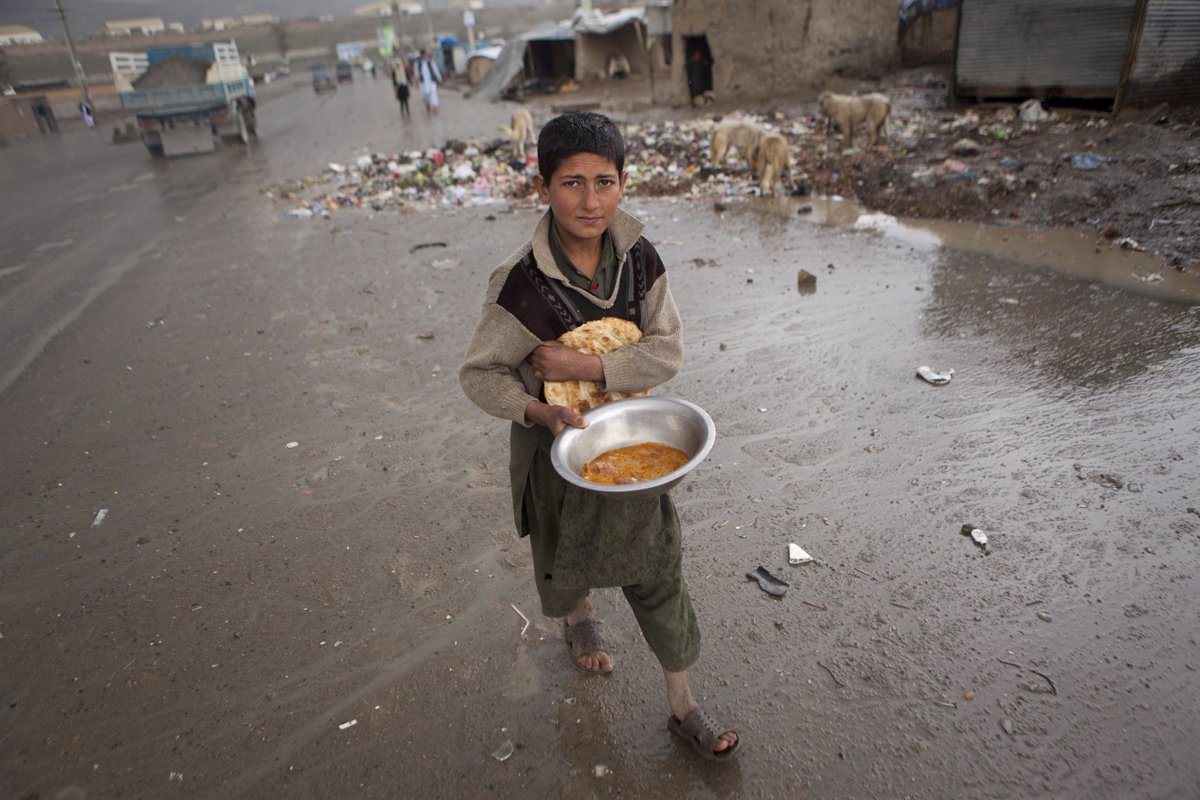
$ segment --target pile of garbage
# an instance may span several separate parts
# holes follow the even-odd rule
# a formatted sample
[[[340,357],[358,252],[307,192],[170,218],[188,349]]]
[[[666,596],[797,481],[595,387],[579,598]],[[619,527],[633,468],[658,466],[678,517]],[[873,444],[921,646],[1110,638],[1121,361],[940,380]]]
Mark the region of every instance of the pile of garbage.
[[[406,213],[441,206],[485,205],[529,200],[532,189],[531,175],[536,167],[536,158],[522,160],[504,158],[505,139],[482,146],[473,143],[449,142],[445,148],[394,154],[362,154],[347,164],[332,162],[317,176],[309,176],[268,187],[264,193],[276,202],[290,206],[284,213],[289,218],[330,218],[333,212],[354,208],[375,210],[396,209]]]
[[[321,173],[267,187],[265,194],[286,208],[288,218],[329,218],[337,211],[354,208],[375,210],[395,209],[408,213],[440,208],[489,205],[532,206],[537,203],[532,179],[537,169],[536,153],[515,159],[509,141],[501,139],[490,142],[448,142],[446,148],[396,154],[365,153],[346,163],[331,162]],[[689,195],[699,197],[750,195],[758,192],[748,159],[733,154],[723,166],[710,164],[709,142],[714,123],[710,120],[625,125],[627,194],[638,196]],[[796,140],[809,136],[813,122],[797,120],[781,124],[747,114],[738,118],[754,121]]]
[[[1069,128],[1079,124],[1105,126],[1104,119],[1077,123],[1061,121],[1033,99],[1020,107],[1005,108],[983,115],[972,110],[964,113],[913,111],[890,118],[887,138],[876,151],[842,150],[842,138],[823,133],[824,120],[810,115],[789,117],[781,113],[735,114],[724,118],[623,125],[626,147],[627,195],[644,197],[677,196],[708,200],[745,198],[759,194],[749,155],[731,150],[723,164],[712,163],[709,144],[716,121],[738,120],[756,123],[770,132],[782,134],[788,142],[793,166],[783,185],[789,194],[856,195],[866,160],[912,158],[941,150],[942,155],[901,172],[914,184],[928,189],[955,182],[984,186],[996,182],[1008,191],[1016,190],[1023,165],[1006,153],[1008,142],[1038,135],[1039,129]],[[269,187],[266,194],[289,207],[284,214],[294,218],[330,217],[336,211],[351,208],[413,212],[438,208],[502,204],[529,207],[536,204],[533,182],[537,161],[535,153],[518,159],[507,139],[486,142],[450,141],[445,148],[397,154],[363,154],[347,163],[330,163],[321,174]],[[1102,169],[1109,159],[1094,153],[1067,154],[1069,166],[1079,170]]]

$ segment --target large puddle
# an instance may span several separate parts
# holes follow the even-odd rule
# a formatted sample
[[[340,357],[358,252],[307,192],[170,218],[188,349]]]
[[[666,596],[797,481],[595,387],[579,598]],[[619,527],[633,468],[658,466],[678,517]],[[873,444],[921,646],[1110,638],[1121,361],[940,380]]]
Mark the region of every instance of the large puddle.
[[[1200,281],[1193,275],[1176,270],[1149,253],[1118,248],[1090,233],[1071,229],[1040,230],[1017,227],[1002,227],[970,222],[904,219],[870,211],[849,200],[826,197],[810,197],[799,200],[787,199],[752,201],[757,210],[798,218],[808,222],[869,231],[919,249],[949,248],[986,257],[995,257],[1031,267],[1046,268],[1087,280],[1096,281],[1159,299],[1190,304],[1200,304]],[[798,209],[810,205],[811,213],[798,214]]]

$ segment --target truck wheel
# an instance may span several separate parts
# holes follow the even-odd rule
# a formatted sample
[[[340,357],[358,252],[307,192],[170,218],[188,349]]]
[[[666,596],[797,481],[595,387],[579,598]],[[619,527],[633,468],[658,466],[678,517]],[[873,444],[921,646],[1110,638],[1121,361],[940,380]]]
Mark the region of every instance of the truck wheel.
[[[146,143],[146,147],[150,154],[155,157],[160,158],[164,157],[164,151],[162,143],[154,144]]]
[[[257,124],[255,111],[252,109],[244,112],[246,129],[250,136],[257,138]]]

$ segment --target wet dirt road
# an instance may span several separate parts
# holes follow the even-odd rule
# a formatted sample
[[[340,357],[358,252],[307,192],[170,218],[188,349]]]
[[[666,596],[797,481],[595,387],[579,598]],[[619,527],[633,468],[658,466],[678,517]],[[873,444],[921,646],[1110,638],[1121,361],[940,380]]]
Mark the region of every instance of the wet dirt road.
[[[1200,546],[1200,315],[1198,308],[1036,267],[798,220],[749,205],[719,216],[707,203],[628,200],[664,256],[685,324],[686,368],[663,389],[710,411],[720,434],[711,459],[675,491],[685,530],[685,568],[705,638],[693,689],[745,737],[739,760],[723,769],[701,762],[667,735],[659,672],[618,592],[598,593],[619,673],[593,681],[570,668],[556,623],[537,615],[527,550],[513,533],[507,497],[507,427],[468,405],[455,374],[478,311],[488,271],[532,231],[538,212],[348,213],[327,221],[284,220],[258,189],[401,137],[385,81],[315,99],[306,89],[264,104],[259,146],[157,166],[135,147],[102,149],[121,203],[84,203],[97,222],[74,233],[48,221],[4,255],[0,302],[25,314],[26,344],[47,338],[0,394],[4,546],[0,550],[1,794],[17,797],[207,796],[522,797],[1191,797],[1198,782],[1196,685]],[[445,95],[448,135],[491,134],[506,112]],[[786,599],[772,601],[742,575],[760,564],[794,581]],[[957,370],[950,385],[931,387],[913,376],[920,364]],[[828,566],[787,567],[786,544],[794,540]],[[958,532],[965,521],[988,530],[992,553],[985,556]],[[797,293],[797,268],[817,274],[816,293]],[[71,276],[64,290],[38,283],[41,273]],[[488,756],[508,740],[516,750],[503,764]],[[528,642],[511,603],[533,618]],[[412,136],[437,139],[417,114]],[[67,320],[52,338],[39,318]],[[20,348],[8,348],[4,369],[20,363]],[[413,244],[436,241],[449,246],[409,253]],[[129,262],[102,287],[102,269]],[[109,228],[139,233],[115,245]],[[21,187],[4,178],[6,207]]]

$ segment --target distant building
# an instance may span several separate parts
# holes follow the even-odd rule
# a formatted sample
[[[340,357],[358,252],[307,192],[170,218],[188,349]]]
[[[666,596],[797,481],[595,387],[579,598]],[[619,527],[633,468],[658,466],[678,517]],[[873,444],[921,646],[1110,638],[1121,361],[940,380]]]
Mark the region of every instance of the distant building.
[[[162,18],[144,18],[136,19],[109,21],[105,22],[104,33],[110,36],[127,36],[136,34],[145,35],[151,35],[165,32],[166,26]]]
[[[182,33],[186,32],[184,24],[180,22],[172,22],[167,24],[167,30],[174,33]]]
[[[218,18],[204,18],[201,22],[201,29],[205,31],[225,31],[237,27],[241,24],[239,19],[235,17],[222,17]]]
[[[354,17],[390,17],[396,13],[396,4],[390,0],[380,0],[377,2],[369,2],[364,6],[360,6],[353,11]]]
[[[268,14],[257,13],[255,14],[245,14],[241,16],[240,21],[242,25],[273,25],[279,22],[279,16]]]
[[[36,30],[20,25],[0,25],[0,46],[18,45],[25,44],[37,44],[43,42],[43,37]]]

